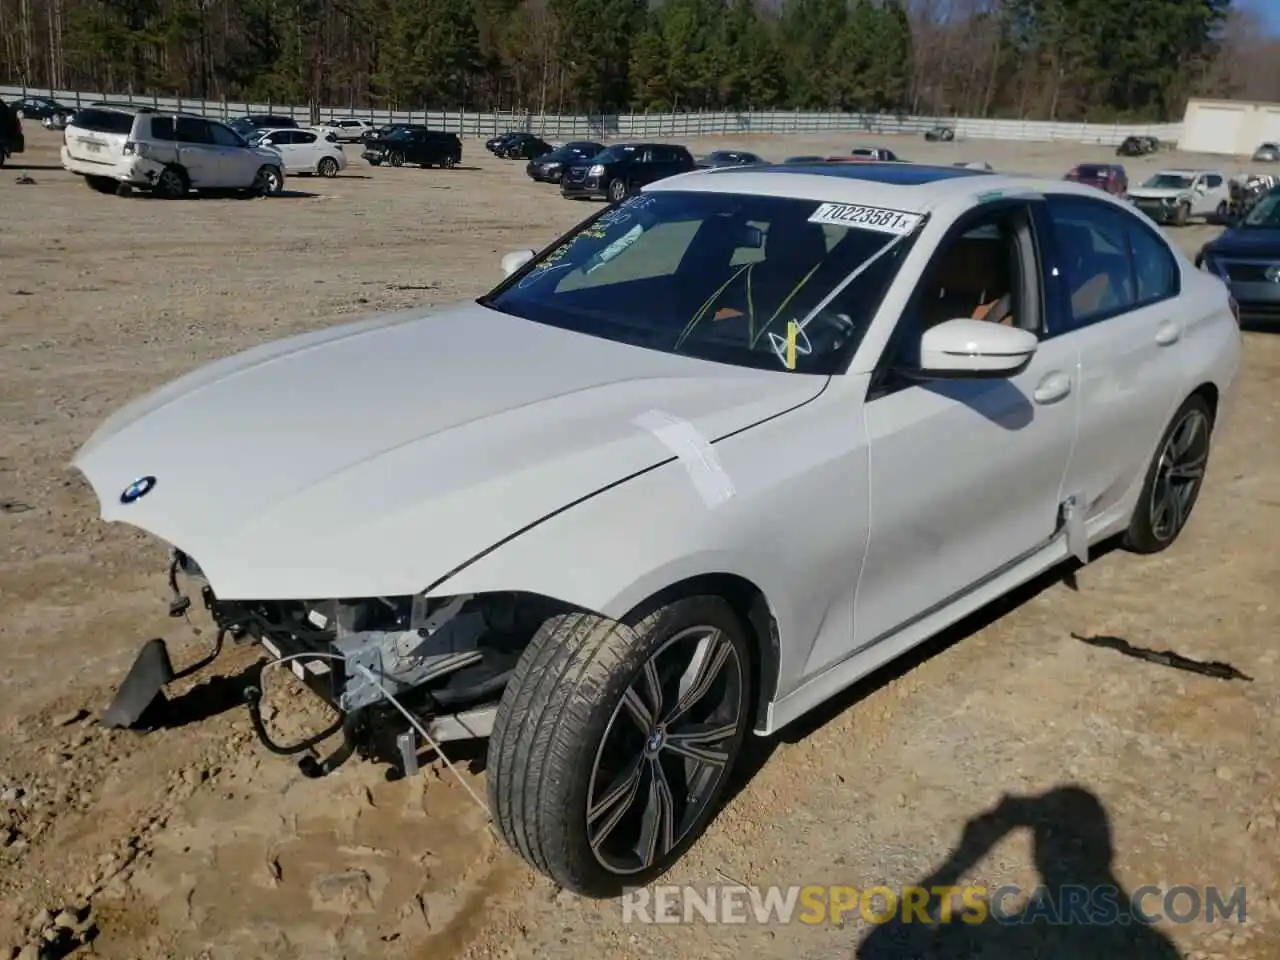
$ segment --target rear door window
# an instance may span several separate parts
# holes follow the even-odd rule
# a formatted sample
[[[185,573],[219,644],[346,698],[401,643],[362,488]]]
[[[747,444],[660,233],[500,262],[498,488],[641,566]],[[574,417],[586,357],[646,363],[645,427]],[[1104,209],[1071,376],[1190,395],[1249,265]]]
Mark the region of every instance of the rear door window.
[[[213,142],[208,122],[200,119],[189,117],[177,117],[175,124],[176,138],[179,142],[193,144],[209,144]]]
[[[172,117],[160,117],[158,116],[151,119],[151,137],[153,140],[166,141],[172,141],[175,139],[174,130],[174,122]]]

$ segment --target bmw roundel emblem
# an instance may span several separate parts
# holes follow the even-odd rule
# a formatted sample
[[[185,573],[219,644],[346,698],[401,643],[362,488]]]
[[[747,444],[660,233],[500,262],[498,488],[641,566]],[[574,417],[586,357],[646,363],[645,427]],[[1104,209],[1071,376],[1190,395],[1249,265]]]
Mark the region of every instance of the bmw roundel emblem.
[[[148,494],[155,486],[157,482],[155,476],[145,476],[137,479],[126,487],[120,496],[120,502],[127,505],[133,503]]]

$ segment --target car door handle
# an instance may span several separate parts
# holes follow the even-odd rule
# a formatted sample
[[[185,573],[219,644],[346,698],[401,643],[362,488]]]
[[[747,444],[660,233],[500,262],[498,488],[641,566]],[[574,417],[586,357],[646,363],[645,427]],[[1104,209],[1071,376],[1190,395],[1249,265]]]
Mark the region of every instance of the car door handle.
[[[1177,324],[1171,321],[1166,321],[1160,325],[1156,334],[1156,343],[1161,346],[1166,346],[1174,344],[1180,340],[1181,332]]]
[[[1071,379],[1069,375],[1061,372],[1051,372],[1041,379],[1034,390],[1033,397],[1038,404],[1049,404],[1059,401],[1068,395],[1071,390]]]

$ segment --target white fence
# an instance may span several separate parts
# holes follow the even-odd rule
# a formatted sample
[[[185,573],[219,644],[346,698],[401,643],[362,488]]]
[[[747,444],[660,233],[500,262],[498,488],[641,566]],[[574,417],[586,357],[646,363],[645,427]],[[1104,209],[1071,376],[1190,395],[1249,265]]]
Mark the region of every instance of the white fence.
[[[1180,138],[1181,124],[1095,124],[965,118],[948,118],[846,113],[811,113],[794,111],[557,115],[503,112],[426,111],[325,107],[318,110],[321,121],[338,117],[356,117],[378,124],[397,122],[418,123],[472,137],[485,137],[509,130],[523,130],[558,139],[677,139],[713,135],[847,132],[878,135],[919,135],[941,122],[954,128],[957,138],[1022,141],[1059,141],[1114,146],[1130,135],[1152,135],[1171,145]],[[0,98],[10,102],[29,95],[51,97],[72,108],[99,101],[184,111],[228,119],[252,113],[291,116],[303,123],[311,122],[310,107],[283,104],[212,101],[0,86]]]

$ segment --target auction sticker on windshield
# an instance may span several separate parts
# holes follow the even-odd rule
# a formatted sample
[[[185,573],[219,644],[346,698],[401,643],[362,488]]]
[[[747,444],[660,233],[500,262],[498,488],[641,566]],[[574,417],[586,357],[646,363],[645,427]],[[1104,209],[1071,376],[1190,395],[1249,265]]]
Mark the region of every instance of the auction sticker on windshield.
[[[838,226],[867,229],[895,235],[909,234],[922,220],[922,214],[885,208],[839,203],[822,203],[809,218],[809,222]]]

